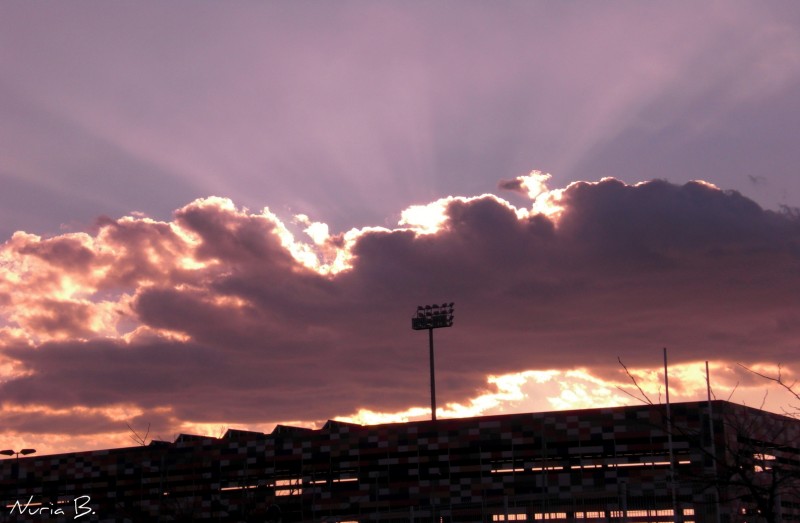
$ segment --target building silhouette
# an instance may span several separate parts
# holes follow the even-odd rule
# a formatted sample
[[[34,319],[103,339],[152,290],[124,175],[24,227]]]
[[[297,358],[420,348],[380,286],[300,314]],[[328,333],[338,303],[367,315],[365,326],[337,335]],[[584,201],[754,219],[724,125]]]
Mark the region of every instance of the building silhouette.
[[[330,421],[316,430],[279,425],[269,434],[229,429],[222,438],[182,435],[173,442],[155,441],[146,446],[13,459],[0,461],[0,521],[72,520],[78,514],[79,521],[370,522],[472,522],[552,520],[582,522],[713,522],[800,521],[800,420],[721,401],[671,404],[671,421],[663,404],[427,421],[366,426]]]

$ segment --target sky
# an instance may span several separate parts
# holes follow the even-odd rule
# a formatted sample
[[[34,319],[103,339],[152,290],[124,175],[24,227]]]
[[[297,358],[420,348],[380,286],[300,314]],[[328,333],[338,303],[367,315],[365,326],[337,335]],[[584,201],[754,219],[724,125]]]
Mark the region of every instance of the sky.
[[[794,380],[800,366],[800,146],[800,6],[795,2],[325,2],[92,2],[51,4],[10,1],[0,11],[0,448],[32,447],[47,453],[131,445],[131,429],[168,441],[183,432],[219,435],[226,427],[268,431],[278,422],[314,426],[333,418],[366,424],[429,417],[427,335],[409,329],[417,305],[455,301],[455,325],[435,332],[438,417],[446,417],[633,404],[638,391],[617,360],[622,360],[654,402],[664,401],[662,348],[669,348],[671,399],[696,400],[706,397],[704,361],[709,360],[715,396],[777,411],[794,408],[791,398],[743,367]]]

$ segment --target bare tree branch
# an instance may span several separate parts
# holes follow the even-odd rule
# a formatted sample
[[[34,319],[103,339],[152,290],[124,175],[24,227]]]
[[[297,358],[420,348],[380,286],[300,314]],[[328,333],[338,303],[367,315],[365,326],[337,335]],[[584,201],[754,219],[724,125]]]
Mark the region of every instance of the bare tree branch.
[[[126,425],[131,434],[129,434],[130,439],[138,445],[145,446],[148,444],[147,439],[149,435],[151,425],[148,423],[147,429],[144,436],[140,435],[136,430],[132,428],[130,424],[126,422]]]
[[[632,397],[646,404],[655,405],[649,397],[643,390],[636,379],[632,374],[628,368],[622,361],[618,355],[618,361],[625,371],[627,375],[636,387],[641,395],[643,397],[638,397],[624,390],[618,386],[617,388]]]
[[[782,374],[782,364],[778,364],[778,369],[777,376],[769,376],[754,370],[740,363],[736,364],[749,372],[769,381],[776,383],[793,395],[796,399],[800,400],[800,391],[796,390],[799,381],[795,380],[791,383],[784,381]]]
[[[627,395],[636,400],[646,404],[650,404],[647,401],[636,395],[624,389],[620,386],[616,386],[617,389],[621,392]]]
[[[739,385],[739,384],[738,380],[737,382],[729,394],[726,400],[730,402],[733,395],[737,389]]]

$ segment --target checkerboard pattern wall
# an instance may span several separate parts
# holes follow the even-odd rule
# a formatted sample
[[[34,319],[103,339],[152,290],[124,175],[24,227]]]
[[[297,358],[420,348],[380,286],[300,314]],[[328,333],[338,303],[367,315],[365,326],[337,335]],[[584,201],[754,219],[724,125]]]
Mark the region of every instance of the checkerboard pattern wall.
[[[582,521],[657,522],[680,521],[717,523],[717,506],[721,521],[751,521],[758,508],[726,487],[715,491],[723,465],[748,448],[748,465],[767,474],[776,466],[800,468],[800,421],[725,402],[672,404],[672,420],[667,420],[665,406],[638,406],[363,426],[331,421],[318,430],[279,426],[270,434],[231,430],[222,438],[182,435],[174,442],[155,442],[149,446],[26,458],[0,461],[0,521],[41,521],[43,516],[8,512],[15,501],[32,499],[44,507],[67,507],[79,496],[90,496],[93,512],[82,521],[182,521],[397,522]],[[800,501],[787,494],[776,501],[783,520],[800,519]],[[733,423],[747,427],[745,442]],[[672,438],[672,453],[668,446],[668,430]]]

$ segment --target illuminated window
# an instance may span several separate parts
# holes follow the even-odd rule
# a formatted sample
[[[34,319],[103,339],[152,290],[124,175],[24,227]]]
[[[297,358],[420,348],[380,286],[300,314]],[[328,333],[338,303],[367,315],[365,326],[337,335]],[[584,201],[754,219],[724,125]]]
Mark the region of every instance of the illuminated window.
[[[754,466],[754,472],[764,472],[772,470],[773,466],[772,462],[776,460],[776,456],[769,454],[760,453],[756,453],[752,456],[757,463]]]
[[[354,469],[349,469],[347,470],[340,470],[337,475],[337,477],[332,480],[335,483],[339,483],[358,482],[358,471]]]
[[[258,486],[259,485],[256,484],[252,485],[237,485],[225,487],[221,487],[219,491],[226,491],[241,490],[254,489],[258,487]]]
[[[494,514],[492,517],[492,521],[526,521],[526,513],[509,513],[507,519],[504,514]]]
[[[521,463],[516,463],[510,461],[506,462],[492,462],[491,473],[495,474],[499,474],[519,472],[523,472],[524,469]]]
[[[537,472],[544,471],[551,471],[562,470],[565,468],[562,466],[550,466],[548,467],[534,467],[530,470]]]
[[[280,479],[275,481],[275,496],[285,496],[302,495],[302,482],[301,478],[289,478],[287,479]]]
[[[550,512],[548,513],[538,513],[534,514],[534,519],[537,520],[560,519],[566,519],[566,512]]]

